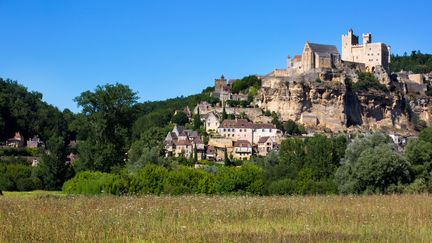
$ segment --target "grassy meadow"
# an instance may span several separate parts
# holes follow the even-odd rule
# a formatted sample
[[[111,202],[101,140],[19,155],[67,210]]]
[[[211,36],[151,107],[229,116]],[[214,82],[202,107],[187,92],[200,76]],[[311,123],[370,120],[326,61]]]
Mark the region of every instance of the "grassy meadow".
[[[126,197],[104,196],[66,196],[60,193],[35,192],[31,193],[5,193],[0,198],[0,242],[159,242],[308,242],[312,241],[341,242],[351,241],[394,242],[432,242],[432,196],[428,195],[362,196],[252,197],[236,196],[181,196],[177,197],[161,196]]]

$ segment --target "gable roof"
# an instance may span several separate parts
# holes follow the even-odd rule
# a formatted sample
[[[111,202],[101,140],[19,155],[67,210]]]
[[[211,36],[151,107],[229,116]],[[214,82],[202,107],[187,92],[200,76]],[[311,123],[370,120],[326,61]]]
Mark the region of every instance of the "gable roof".
[[[252,147],[251,143],[249,141],[245,140],[239,140],[234,143],[234,147]]]
[[[275,127],[275,125],[273,124],[253,124],[254,128],[257,129],[274,129]]]
[[[267,141],[270,137],[266,136],[262,137],[260,137],[259,141],[258,139],[258,143],[266,143]]]
[[[220,126],[222,128],[252,128],[254,127],[253,123],[250,122],[245,119],[231,120],[227,119],[223,121]]]
[[[339,55],[339,53],[335,45],[330,45],[311,43],[307,42],[306,45],[307,45],[311,48],[312,52],[318,53],[321,56],[330,56],[330,54],[335,55]]]
[[[184,129],[184,128],[183,126],[175,125],[175,126],[172,131],[173,132],[177,135],[181,134]]]

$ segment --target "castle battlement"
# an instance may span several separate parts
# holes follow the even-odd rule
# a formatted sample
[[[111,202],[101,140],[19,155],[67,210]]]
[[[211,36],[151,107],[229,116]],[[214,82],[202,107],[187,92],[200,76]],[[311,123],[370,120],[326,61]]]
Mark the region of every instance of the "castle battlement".
[[[381,42],[372,43],[372,34],[370,33],[362,34],[362,44],[359,43],[359,37],[354,34],[352,29],[350,29],[347,34],[342,34],[342,61],[358,63],[362,63],[365,64],[366,68],[372,71],[376,66],[383,66],[387,70],[389,69],[390,59],[390,47],[385,44]]]

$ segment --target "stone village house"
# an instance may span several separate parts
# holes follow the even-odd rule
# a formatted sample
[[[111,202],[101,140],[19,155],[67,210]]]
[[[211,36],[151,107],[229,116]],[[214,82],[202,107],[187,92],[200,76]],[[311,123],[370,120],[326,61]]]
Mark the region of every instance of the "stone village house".
[[[176,125],[171,132],[168,133],[165,139],[165,156],[168,157],[174,156],[175,157],[183,156],[186,158],[193,158],[194,154],[195,146],[197,150],[197,159],[201,160],[205,158],[205,146],[200,137],[197,131],[189,130],[183,128],[185,127]]]

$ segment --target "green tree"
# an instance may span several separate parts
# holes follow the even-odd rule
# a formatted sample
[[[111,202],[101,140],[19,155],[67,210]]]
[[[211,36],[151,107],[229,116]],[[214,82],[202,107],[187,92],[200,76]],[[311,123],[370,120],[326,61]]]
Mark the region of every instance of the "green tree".
[[[231,164],[231,163],[230,159],[228,155],[227,149],[225,146],[224,151],[224,165],[226,166],[230,166]]]
[[[63,137],[51,137],[47,142],[47,146],[49,153],[44,154],[40,162],[33,172],[33,176],[34,176],[42,180],[43,185],[46,190],[60,190],[65,180],[72,176],[71,172],[69,170],[69,166],[65,163],[66,159],[66,152]]]
[[[188,123],[189,121],[189,119],[187,115],[185,115],[187,114],[181,111],[179,111],[172,117],[171,122],[172,122],[178,125],[180,125],[182,126]]]
[[[194,143],[194,153],[193,158],[195,164],[198,160],[198,153],[196,143]]]
[[[225,103],[223,104],[222,115],[222,120],[224,120],[228,118],[228,116],[226,112]]]
[[[125,154],[129,148],[130,142],[131,129],[136,113],[134,108],[137,98],[136,93],[131,90],[128,86],[120,84],[111,85],[97,86],[94,92],[88,91],[83,92],[79,97],[74,99],[82,109],[83,118],[82,121],[88,123],[90,132],[88,137],[83,141],[78,144],[78,149],[79,159],[75,162],[77,171],[84,170],[110,171],[113,166],[124,164]]]
[[[199,108],[197,110],[197,114],[194,114],[193,121],[193,126],[195,130],[201,129],[199,128],[202,126],[202,122],[201,120]]]
[[[387,137],[382,134],[372,134],[356,140],[348,145],[342,164],[338,169],[336,173],[336,179],[340,193],[386,193],[390,186],[408,182],[410,179],[409,162],[401,155],[400,155],[388,141]]]
[[[313,137],[307,138],[305,142],[306,147],[305,150],[305,165],[303,166],[310,168],[314,173],[317,179],[323,179],[329,177],[333,174],[339,163],[338,160],[336,165],[333,160],[333,154],[332,141],[323,135],[316,135]]]

